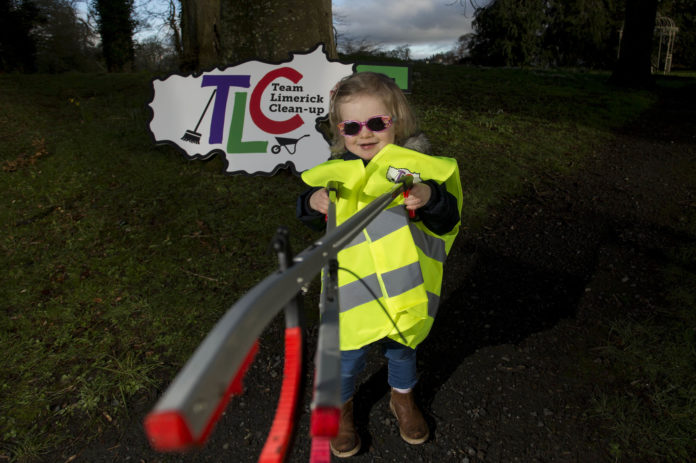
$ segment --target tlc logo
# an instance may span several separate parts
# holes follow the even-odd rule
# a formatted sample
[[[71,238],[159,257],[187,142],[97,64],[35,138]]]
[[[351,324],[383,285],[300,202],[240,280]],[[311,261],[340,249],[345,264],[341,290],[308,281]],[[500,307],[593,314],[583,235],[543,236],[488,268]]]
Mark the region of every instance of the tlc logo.
[[[249,104],[249,113],[255,125],[266,133],[275,135],[288,133],[302,126],[305,122],[298,113],[307,112],[318,116],[324,112],[323,106],[307,107],[296,103],[324,103],[321,95],[296,94],[305,91],[301,85],[281,85],[273,82],[279,78],[285,78],[296,84],[302,79],[303,75],[289,66],[270,71],[260,80],[251,93]],[[250,88],[250,75],[203,75],[201,87],[214,87],[215,102],[214,103],[209,138],[209,144],[221,144],[223,140],[224,122],[230,88]],[[230,153],[266,153],[268,141],[242,141],[243,130],[247,101],[247,92],[235,92],[231,122],[229,127],[226,151]],[[272,89],[271,100],[276,103],[270,105],[270,112],[296,113],[285,120],[275,120],[266,116],[261,109],[261,99],[264,92],[270,85]],[[280,102],[295,103],[294,105],[285,105]],[[290,91],[295,95],[288,96]],[[274,93],[278,91],[286,93]]]

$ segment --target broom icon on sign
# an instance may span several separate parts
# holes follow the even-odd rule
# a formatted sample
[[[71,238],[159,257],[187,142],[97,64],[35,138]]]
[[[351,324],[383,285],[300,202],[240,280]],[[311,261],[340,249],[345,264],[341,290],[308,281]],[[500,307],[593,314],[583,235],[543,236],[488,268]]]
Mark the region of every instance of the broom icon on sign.
[[[185,134],[182,136],[181,140],[197,144],[201,143],[200,142],[201,134],[197,132],[198,129],[215,95],[217,89],[214,89],[206,105],[204,110],[199,119],[198,122],[193,130],[186,130]]]

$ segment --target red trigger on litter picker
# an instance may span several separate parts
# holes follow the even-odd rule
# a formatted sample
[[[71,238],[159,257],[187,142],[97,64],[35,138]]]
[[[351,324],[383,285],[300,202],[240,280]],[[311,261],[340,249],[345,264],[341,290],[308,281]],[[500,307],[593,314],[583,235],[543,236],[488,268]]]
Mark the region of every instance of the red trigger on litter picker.
[[[409,216],[411,219],[415,218],[415,210],[408,210]],[[404,198],[408,198],[409,196],[410,189],[406,189],[408,190],[404,190],[403,194]]]

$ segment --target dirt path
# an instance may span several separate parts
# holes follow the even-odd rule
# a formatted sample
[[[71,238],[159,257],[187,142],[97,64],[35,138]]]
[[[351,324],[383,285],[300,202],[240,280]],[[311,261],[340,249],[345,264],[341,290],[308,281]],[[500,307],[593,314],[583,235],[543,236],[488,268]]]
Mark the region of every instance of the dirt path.
[[[604,332],[598,320],[623,316],[634,310],[647,310],[659,302],[660,288],[655,286],[652,270],[661,265],[661,249],[688,238],[679,236],[670,225],[681,218],[665,213],[665,205],[696,205],[696,189],[682,183],[684,169],[696,172],[696,84],[683,91],[665,91],[659,104],[632,127],[618,134],[614,142],[598,150],[592,162],[573,178],[548,178],[544,184],[529,186],[528,195],[512,199],[494,215],[482,234],[462,234],[449,259],[443,301],[434,330],[418,354],[422,377],[417,390],[432,429],[432,439],[423,446],[411,447],[401,441],[388,407],[385,367],[375,355],[356,397],[356,417],[365,447],[351,462],[609,462],[606,445],[592,418],[592,387],[606,375],[605,361],[593,348],[601,344]],[[97,462],[256,462],[267,432],[278,395],[282,361],[272,340],[263,345],[246,381],[248,389],[243,397],[234,399],[205,450],[182,456],[160,455],[149,449],[139,424],[153,397],[133,405],[133,423],[121,425],[85,448],[67,449],[51,461]],[[309,393],[307,389],[290,462],[309,461],[308,416]],[[268,340],[279,339],[282,333],[279,321],[269,329]]]

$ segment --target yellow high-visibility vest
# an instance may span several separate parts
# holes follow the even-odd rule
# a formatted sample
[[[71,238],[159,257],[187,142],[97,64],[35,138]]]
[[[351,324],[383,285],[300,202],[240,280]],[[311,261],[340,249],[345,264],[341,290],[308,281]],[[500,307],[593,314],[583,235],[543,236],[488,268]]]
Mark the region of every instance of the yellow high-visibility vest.
[[[386,337],[415,348],[429,333],[439,304],[444,262],[459,229],[459,222],[450,232],[438,236],[419,221],[411,221],[403,204],[403,197],[399,196],[358,235],[338,253],[339,270],[340,350],[353,350]],[[365,166],[362,160],[330,160],[303,173],[302,178],[309,186],[324,187],[331,181],[339,182],[338,200],[336,206],[336,220],[339,225],[379,196],[390,190],[400,175],[412,174],[415,181],[432,180],[445,184],[447,191],[456,197],[459,211],[462,205],[462,191],[457,163],[455,159],[427,155],[394,145],[389,145],[383,149]]]

